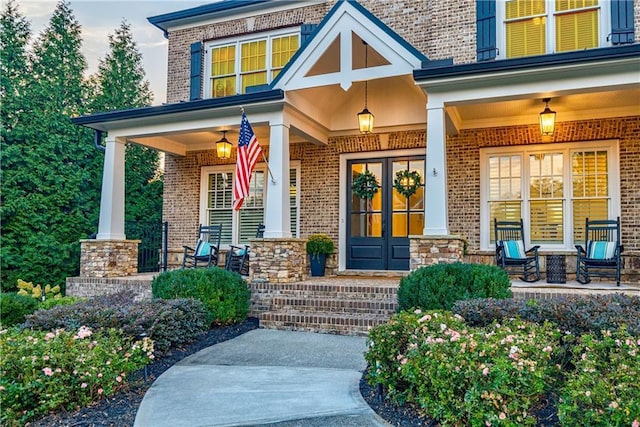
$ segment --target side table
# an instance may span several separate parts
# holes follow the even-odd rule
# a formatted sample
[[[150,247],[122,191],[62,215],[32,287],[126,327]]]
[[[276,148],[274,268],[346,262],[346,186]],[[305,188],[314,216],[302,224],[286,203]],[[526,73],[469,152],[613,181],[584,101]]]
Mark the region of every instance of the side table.
[[[566,259],[565,255],[546,255],[546,279],[547,283],[562,284],[566,283]]]

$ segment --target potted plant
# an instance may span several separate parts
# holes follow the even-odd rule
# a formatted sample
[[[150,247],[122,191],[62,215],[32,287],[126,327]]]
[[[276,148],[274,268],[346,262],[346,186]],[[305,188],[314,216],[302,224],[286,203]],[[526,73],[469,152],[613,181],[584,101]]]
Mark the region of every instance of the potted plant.
[[[324,276],[324,274],[326,263],[326,256],[334,252],[334,244],[332,239],[326,234],[313,234],[308,237],[306,244],[306,252],[310,255],[311,267],[311,276]]]

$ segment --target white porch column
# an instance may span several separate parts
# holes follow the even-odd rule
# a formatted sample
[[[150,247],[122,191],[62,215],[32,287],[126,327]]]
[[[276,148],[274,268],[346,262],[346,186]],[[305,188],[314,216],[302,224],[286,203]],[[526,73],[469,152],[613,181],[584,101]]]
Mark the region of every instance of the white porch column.
[[[126,144],[113,138],[107,137],[104,163],[99,222],[98,233],[96,239],[101,240],[125,240],[124,220],[125,214],[125,152]]]
[[[447,204],[447,183],[446,150],[445,115],[443,102],[433,102],[430,98],[427,104],[427,146],[425,180],[426,191],[425,204],[425,226],[422,234],[428,236],[444,236],[449,234]]]
[[[271,176],[268,171],[266,179],[268,183],[267,196],[265,210],[265,227],[264,238],[291,238],[290,221],[290,195],[289,191],[290,173],[289,148],[289,126],[281,119],[279,123],[270,122],[269,167],[273,176],[273,181]]]

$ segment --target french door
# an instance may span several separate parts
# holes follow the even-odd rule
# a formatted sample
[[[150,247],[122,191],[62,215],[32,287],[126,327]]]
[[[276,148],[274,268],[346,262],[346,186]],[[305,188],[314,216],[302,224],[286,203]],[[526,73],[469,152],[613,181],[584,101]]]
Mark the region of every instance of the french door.
[[[422,235],[424,226],[424,175],[425,161],[424,156],[411,157],[384,158],[361,160],[352,160],[347,163],[348,180],[347,209],[346,269],[377,270],[409,270],[409,235]],[[374,176],[379,187],[371,198],[358,196],[352,187],[355,178],[367,170]],[[404,194],[396,187],[403,187],[405,193],[414,192],[410,195]],[[415,180],[416,175],[406,172],[417,172],[419,179]]]

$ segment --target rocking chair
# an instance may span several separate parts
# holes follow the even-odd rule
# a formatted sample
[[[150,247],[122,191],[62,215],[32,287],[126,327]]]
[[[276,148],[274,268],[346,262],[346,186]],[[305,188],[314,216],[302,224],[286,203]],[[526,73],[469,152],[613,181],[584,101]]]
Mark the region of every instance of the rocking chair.
[[[226,255],[225,266],[226,270],[238,273],[243,276],[249,276],[249,255],[250,249],[249,245],[245,245],[242,247],[231,245],[229,250]],[[263,238],[265,226],[259,223],[256,233],[256,238]]]
[[[618,287],[620,284],[621,258],[623,247],[620,242],[620,217],[615,220],[592,220],[586,219],[585,238],[585,246],[576,245],[577,253],[577,263],[576,280],[582,284],[586,284],[590,282],[592,276],[615,278]]]
[[[200,225],[198,234],[199,238],[195,248],[187,246],[183,246],[184,250],[182,268],[191,267],[205,267],[216,266],[218,262],[220,242],[221,240],[222,224],[218,225]]]
[[[526,282],[534,282],[540,280],[540,273],[538,255],[539,246],[533,246],[532,248],[525,250],[523,221],[499,221],[494,217],[494,231],[496,250],[496,264],[509,273],[523,272],[520,279]]]

